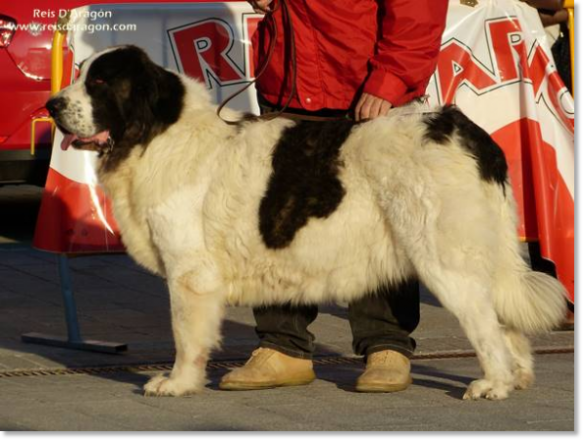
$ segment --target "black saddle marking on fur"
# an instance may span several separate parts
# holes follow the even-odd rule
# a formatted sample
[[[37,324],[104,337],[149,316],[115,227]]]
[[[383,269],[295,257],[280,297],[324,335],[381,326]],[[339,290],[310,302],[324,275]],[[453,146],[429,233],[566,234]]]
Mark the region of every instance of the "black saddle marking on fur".
[[[501,184],[504,189],[508,174],[506,158],[501,148],[491,137],[488,133],[468,118],[455,105],[447,105],[437,114],[433,114],[426,118],[427,130],[425,134],[426,138],[438,143],[445,144],[456,132],[459,137],[461,145],[476,159],[481,178],[485,181]]]
[[[103,157],[100,167],[107,172],[116,169],[120,163],[128,157],[133,147],[137,145],[147,146],[154,138],[167,130],[169,126],[177,122],[182,112],[186,92],[183,84],[177,75],[155,64],[142,49],[131,45],[127,45],[102,55],[91,64],[86,80],[87,91],[91,98],[94,122],[98,127],[109,130],[114,143],[112,151]],[[102,81],[96,83],[96,78]]]
[[[341,120],[328,122],[302,121],[284,131],[280,140],[274,149],[272,161],[273,172],[269,180],[267,190],[261,202],[259,213],[259,229],[264,242],[268,248],[277,249],[286,247],[292,242],[296,234],[312,217],[325,218],[335,211],[346,193],[338,176],[342,163],[339,159],[340,150],[356,123],[352,121]]]

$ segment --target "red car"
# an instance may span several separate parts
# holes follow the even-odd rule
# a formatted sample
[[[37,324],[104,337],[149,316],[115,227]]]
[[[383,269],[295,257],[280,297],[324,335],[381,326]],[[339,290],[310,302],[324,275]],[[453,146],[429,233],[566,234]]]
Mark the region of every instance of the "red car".
[[[0,110],[0,184],[11,183],[29,183],[43,185],[48,168],[50,153],[51,127],[49,122],[39,123],[37,127],[36,146],[34,156],[31,152],[31,123],[33,119],[46,115],[44,105],[50,93],[50,67],[52,31],[48,29],[43,30],[41,26],[55,21],[33,16],[33,9],[22,2],[4,2],[0,8],[0,101],[1,105]],[[28,30],[18,27],[24,24],[33,24]]]
[[[35,153],[31,153],[31,136],[32,122],[35,118],[47,116],[44,106],[50,95],[50,83],[51,49],[53,30],[50,26],[56,23],[61,12],[70,9],[90,4],[123,3],[164,3],[164,1],[142,0],[61,0],[57,3],[53,0],[37,0],[33,2],[11,1],[2,2],[0,6],[0,104],[0,185],[10,183],[28,183],[44,186],[49,163],[51,143],[51,125],[47,122],[36,123]],[[174,2],[196,3],[204,0],[174,0]]]

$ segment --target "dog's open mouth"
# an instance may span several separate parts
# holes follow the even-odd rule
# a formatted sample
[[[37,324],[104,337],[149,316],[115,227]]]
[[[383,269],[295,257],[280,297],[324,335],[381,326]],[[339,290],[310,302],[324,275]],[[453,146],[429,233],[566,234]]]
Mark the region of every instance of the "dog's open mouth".
[[[80,137],[74,134],[69,133],[65,133],[61,145],[62,150],[67,150],[71,146],[78,149],[93,150],[98,150],[101,146],[107,146],[110,134],[107,130],[90,137]]]

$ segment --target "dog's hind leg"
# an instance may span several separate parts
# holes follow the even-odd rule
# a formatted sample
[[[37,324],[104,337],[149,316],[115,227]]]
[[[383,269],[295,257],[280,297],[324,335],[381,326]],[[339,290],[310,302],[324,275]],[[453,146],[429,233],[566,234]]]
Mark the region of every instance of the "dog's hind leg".
[[[505,337],[510,351],[513,357],[513,363],[514,385],[515,389],[525,389],[531,386],[534,382],[535,378],[533,366],[533,359],[530,341],[522,332],[509,328],[505,329]]]
[[[202,390],[206,382],[206,366],[211,350],[219,344],[220,338],[220,327],[223,316],[225,299],[219,290],[198,290],[202,285],[194,272],[190,272],[169,281],[171,305],[172,327],[176,349],[176,359],[172,370],[169,376],[160,375],[150,380],[144,387],[146,396],[186,396]]]
[[[406,252],[420,279],[448,310],[456,316],[476,352],[484,374],[482,379],[472,382],[464,396],[465,400],[483,397],[490,399],[505,399],[514,388],[512,371],[512,359],[492,300],[493,280],[498,239],[492,227],[496,214],[483,202],[485,198],[479,184],[474,186],[472,181],[465,187],[456,181],[446,192],[436,184],[426,184],[420,168],[421,176],[415,181],[420,187],[396,185],[382,199],[397,245]]]
[[[484,397],[494,400],[505,399],[514,388],[514,381],[512,373],[512,358],[507,345],[489,294],[489,283],[476,278],[444,267],[438,267],[433,271],[418,269],[420,278],[448,310],[455,315],[476,352],[483,371],[484,378],[471,382],[463,398],[468,399],[477,399]]]

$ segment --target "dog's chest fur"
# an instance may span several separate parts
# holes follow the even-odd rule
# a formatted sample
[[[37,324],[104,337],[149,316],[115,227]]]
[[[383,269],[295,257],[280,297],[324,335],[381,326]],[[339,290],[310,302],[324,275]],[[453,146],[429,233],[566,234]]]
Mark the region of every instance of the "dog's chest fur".
[[[258,228],[258,206],[271,170],[269,145],[278,137],[281,127],[275,127],[272,137],[265,127],[261,139],[252,132],[249,138],[255,142],[247,149],[245,140],[233,141],[234,133],[227,134],[223,123],[216,134],[207,134],[213,138],[213,143],[193,131],[193,121],[202,121],[202,115],[187,114],[165,136],[155,140],[145,148],[138,146],[113,172],[100,169],[99,178],[113,202],[115,216],[120,228],[123,241],[131,255],[141,264],[153,272],[164,275],[169,262],[183,260],[193,253],[195,261],[208,252],[214,253],[215,261],[223,254],[238,254],[244,259],[261,244]]]
[[[154,273],[165,276],[164,268],[160,254],[152,242],[152,238],[148,220],[148,213],[152,206],[152,201],[147,197],[152,190],[152,185],[140,185],[140,176],[137,172],[140,161],[139,156],[134,154],[125,161],[121,163],[114,173],[99,172],[99,179],[105,190],[112,200],[114,215],[121,232],[123,242],[131,256],[139,263]]]

